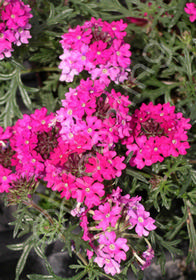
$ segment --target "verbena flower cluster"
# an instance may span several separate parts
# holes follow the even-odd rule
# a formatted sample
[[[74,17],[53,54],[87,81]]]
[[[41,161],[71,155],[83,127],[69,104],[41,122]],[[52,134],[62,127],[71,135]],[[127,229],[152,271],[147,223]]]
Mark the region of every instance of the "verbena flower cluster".
[[[78,26],[74,29],[69,29],[68,33],[65,33],[62,37],[61,43],[64,51],[60,58],[62,60],[59,66],[62,71],[60,79],[61,81],[72,82],[75,75],[78,75],[82,70],[87,70],[93,80],[98,79],[107,86],[111,80],[117,83],[122,82],[127,79],[129,70],[131,52],[129,51],[130,45],[125,43],[123,38],[126,34],[125,29],[127,25],[122,20],[110,23],[97,19],[93,18],[89,21],[85,22],[83,26]]]
[[[189,147],[187,140],[187,131],[191,126],[181,113],[175,113],[175,107],[168,103],[163,105],[144,104],[131,115],[129,113],[130,102],[128,97],[113,89],[109,90],[104,89],[110,84],[110,79],[116,83],[124,81],[127,77],[130,61],[129,45],[124,43],[125,29],[126,25],[122,21],[109,23],[92,18],[81,27],[79,26],[63,35],[62,45],[64,49],[60,66],[63,70],[61,80],[72,81],[74,76],[83,70],[87,70],[92,77],[81,81],[75,89],[70,88],[62,102],[62,107],[55,113],[47,114],[47,108],[37,109],[33,114],[24,116],[15,123],[15,125],[4,130],[0,127],[0,192],[8,192],[8,201],[12,203],[30,198],[40,180],[45,181],[48,188],[60,193],[62,198],[69,200],[73,206],[70,213],[80,219],[80,225],[83,230],[83,240],[87,241],[92,249],[87,251],[88,258],[92,260],[108,274],[114,275],[120,273],[121,262],[126,260],[128,256],[134,256],[143,270],[150,265],[154,252],[149,242],[147,242],[147,250],[139,253],[133,250],[128,241],[127,234],[140,239],[149,235],[149,231],[156,230],[155,221],[145,209],[141,202],[141,197],[131,197],[127,194],[123,196],[119,186],[114,189],[114,181],[121,176],[126,167],[123,149],[119,148],[123,143],[127,149],[127,155],[133,152],[130,164],[140,169],[158,162],[162,162],[165,157],[172,156],[184,155]],[[22,3],[9,1],[3,4],[2,12],[6,9],[9,4]]]
[[[127,153],[133,152],[133,155],[130,161],[130,166],[137,166],[137,168],[141,169],[145,166],[150,166],[154,163],[163,161],[165,157],[171,156],[175,157],[186,154],[186,149],[190,148],[188,141],[187,130],[191,128],[191,126],[189,123],[190,119],[185,119],[182,115],[182,113],[175,113],[175,106],[172,106],[168,103],[162,105],[160,104],[154,106],[152,102],[147,105],[143,103],[140,109],[136,109],[133,115],[130,124],[131,132],[129,137],[122,142],[127,145],[126,146],[128,150]]]
[[[80,218],[82,223],[80,224],[84,231],[83,239],[90,242],[89,243],[93,250],[88,250],[88,256],[90,260],[95,254],[94,262],[96,262],[99,267],[103,267],[106,273],[110,273],[113,275],[120,272],[120,263],[127,258],[126,254],[129,250],[128,242],[126,238],[120,236],[124,236],[126,230],[132,230],[133,228],[139,237],[148,236],[149,232],[155,229],[154,220],[150,217],[150,213],[146,211],[141,203],[140,204],[141,197],[131,197],[128,195],[122,196],[121,194],[122,190],[118,187],[113,191],[111,195],[107,195],[105,199],[103,199],[97,208],[92,210],[87,210],[83,212]],[[149,245],[149,249],[142,254],[142,258],[137,255],[136,252],[132,251],[133,255],[135,255],[140,264],[141,268],[143,269],[150,265],[150,260],[154,257],[154,252]],[[147,251],[150,251],[147,258]]]
[[[186,3],[186,7],[184,9],[186,13],[190,15],[189,18],[191,22],[194,22],[196,19],[196,4],[193,2],[189,3]]]
[[[22,44],[27,44],[28,40],[31,36],[29,30],[31,27],[29,20],[32,16],[31,12],[30,14],[31,9],[29,5],[25,5],[21,0],[8,0],[4,1],[0,1],[0,61],[5,57],[11,57],[11,53],[13,50],[13,45],[19,46]]]
[[[71,89],[66,95],[66,99],[62,101],[63,107],[54,114],[47,115],[47,110],[43,108],[30,115],[24,115],[23,119],[19,119],[13,127],[8,127],[4,132],[1,127],[0,136],[0,192],[8,192],[8,198],[11,203],[15,201],[28,199],[32,194],[38,180],[46,180],[48,188],[61,193],[61,197],[75,201],[76,205],[71,214],[80,218],[82,227],[84,231],[83,239],[91,244],[94,254],[93,259],[100,267],[104,267],[105,272],[113,275],[120,272],[120,262],[126,259],[126,252],[130,249],[126,238],[117,236],[129,230],[135,231],[138,237],[147,236],[151,230],[155,230],[154,220],[139,201],[141,197],[120,196],[121,191],[119,187],[110,194],[112,185],[115,179],[121,175],[126,166],[124,162],[125,157],[118,155],[116,143],[125,137],[129,135],[129,123],[132,119],[128,114],[130,102],[127,97],[113,90],[109,92],[104,90],[104,85],[98,81],[82,80],[77,89]],[[142,269],[150,264],[150,260],[131,252],[136,255]],[[95,238],[92,232],[95,227],[97,233]],[[154,257],[152,252],[150,258]],[[92,255],[92,250],[88,254]]]
[[[116,144],[120,141],[126,144],[129,154],[132,150],[134,153],[130,163],[140,168],[146,165],[150,165],[171,155],[176,156],[184,154],[189,147],[186,132],[190,127],[189,120],[182,117],[181,113],[174,113],[175,108],[168,103],[163,105],[144,104],[130,117],[129,110],[130,102],[127,97],[113,89],[109,92],[105,90],[105,86],[97,80],[93,81],[88,79],[81,81],[80,85],[66,93],[66,99],[62,101],[63,107],[55,113],[47,115],[47,109],[43,108],[30,115],[24,115],[23,119],[19,119],[13,127],[8,127],[4,132],[1,127],[0,136],[0,192],[8,192],[8,197],[11,202],[17,199],[25,199],[29,198],[40,179],[46,181],[48,188],[61,193],[61,197],[75,201],[76,205],[71,214],[80,218],[80,224],[84,232],[83,239],[88,242],[93,249],[88,251],[88,256],[108,273],[115,274],[120,272],[120,263],[126,259],[129,246],[125,233],[129,230],[136,233],[138,237],[148,236],[149,232],[155,229],[154,221],[140,202],[142,197],[121,196],[122,191],[118,186],[115,191],[112,186],[115,179],[121,175],[126,166],[124,162],[125,157],[120,155]],[[139,256],[137,252],[131,251],[143,269],[149,265],[154,255],[152,248],[148,245],[148,249]]]

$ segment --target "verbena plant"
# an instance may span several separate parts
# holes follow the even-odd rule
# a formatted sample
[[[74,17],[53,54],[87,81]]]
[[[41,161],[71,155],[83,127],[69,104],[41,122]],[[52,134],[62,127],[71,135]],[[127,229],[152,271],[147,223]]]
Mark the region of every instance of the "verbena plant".
[[[195,138],[196,40],[195,36],[196,4],[180,0],[160,1],[81,0],[55,1],[35,1],[0,1],[0,78],[1,82],[0,101],[0,191],[6,205],[17,205],[14,223],[14,237],[27,236],[24,243],[9,246],[10,249],[22,251],[16,270],[15,280],[19,279],[29,254],[32,249],[44,260],[49,275],[28,275],[29,279],[37,280],[46,279],[127,279],[128,270],[132,269],[139,279],[142,279],[142,271],[154,261],[160,264],[164,274],[165,255],[168,251],[174,259],[183,252],[179,249],[188,242],[189,249],[186,258],[187,263],[196,261],[196,234],[195,225],[196,206]],[[75,271],[75,276],[68,278],[61,278],[55,275],[45,255],[46,247],[59,238],[64,244],[64,249],[78,257],[78,264],[70,265]],[[26,76],[31,74],[37,85],[29,88],[24,81]]]

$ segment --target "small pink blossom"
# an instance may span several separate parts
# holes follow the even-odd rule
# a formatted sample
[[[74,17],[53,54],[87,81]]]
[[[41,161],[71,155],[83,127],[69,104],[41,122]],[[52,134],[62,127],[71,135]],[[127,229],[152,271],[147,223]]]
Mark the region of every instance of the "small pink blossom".
[[[149,233],[148,230],[150,231],[156,229],[156,227],[154,224],[155,220],[150,217],[150,213],[144,210],[144,207],[141,205],[138,209],[130,208],[128,212],[129,217],[130,217],[129,221],[131,225],[131,228],[135,226],[135,230],[139,237],[143,236],[148,236]]]
[[[111,227],[115,227],[116,223],[120,216],[121,208],[118,206],[113,206],[112,208],[109,202],[107,202],[104,204],[99,206],[98,208],[99,209],[94,211],[94,215],[93,218],[95,221],[99,221],[99,224],[95,227],[100,228],[101,228],[104,230],[111,226]]]
[[[189,18],[191,22],[194,22],[196,19],[196,4],[192,2],[188,3],[186,3],[186,8],[185,6],[184,10],[188,15],[189,13]]]
[[[99,252],[98,256],[93,261],[97,263],[99,267],[104,267],[104,272],[105,270],[106,274],[111,274],[113,277],[115,274],[119,274],[121,271],[120,272],[120,267],[119,263],[114,260],[109,254],[106,254],[100,251]]]
[[[113,258],[120,263],[122,259],[123,260],[126,260],[126,253],[129,249],[128,245],[125,243],[127,243],[127,239],[123,238],[116,238],[116,233],[113,231],[110,232],[106,231],[105,234],[101,235],[98,241],[103,251],[104,252],[108,254]],[[104,247],[101,246],[104,245]]]
[[[141,264],[141,269],[143,270],[150,266],[151,262],[154,257],[154,250],[149,246],[148,245],[148,249],[142,253],[142,256],[145,260],[143,264]]]

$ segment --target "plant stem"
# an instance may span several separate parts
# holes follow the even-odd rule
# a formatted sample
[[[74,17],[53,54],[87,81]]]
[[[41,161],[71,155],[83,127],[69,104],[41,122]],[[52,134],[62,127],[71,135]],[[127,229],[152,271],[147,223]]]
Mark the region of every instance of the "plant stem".
[[[23,201],[23,204],[28,205],[26,206],[32,207],[37,210],[45,216],[53,226],[54,224],[54,222],[52,218],[48,213],[48,212],[43,209],[33,201],[31,200],[27,201]]]
[[[54,225],[55,224],[52,217],[50,216],[48,212],[43,209],[33,201],[31,200],[27,201],[23,201],[23,205],[24,204],[27,206],[32,207],[44,215],[48,220],[51,224],[52,225]],[[88,265],[88,264],[87,260],[83,257],[81,253],[77,252],[74,250],[73,250],[74,252],[83,263],[84,265]],[[63,240],[66,241],[65,237],[62,233],[61,231],[60,234],[60,235]]]

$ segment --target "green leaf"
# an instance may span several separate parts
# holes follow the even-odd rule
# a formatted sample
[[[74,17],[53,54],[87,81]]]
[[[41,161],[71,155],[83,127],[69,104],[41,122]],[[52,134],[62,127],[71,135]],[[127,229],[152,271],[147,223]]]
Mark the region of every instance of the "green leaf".
[[[23,250],[24,246],[24,243],[20,243],[18,244],[11,244],[6,246],[7,248],[14,251],[18,251]]]
[[[73,11],[73,9],[65,8],[64,6],[64,9],[57,7],[55,10],[55,6],[51,3],[50,4],[50,12],[47,22],[48,25],[52,25],[57,24],[64,21],[67,17],[68,18]]]
[[[71,247],[72,249],[73,241],[74,243],[76,253],[77,251],[78,253],[81,247],[85,249],[86,248],[90,249],[90,245],[82,239],[82,235],[83,235],[82,231],[79,233],[74,233],[74,228],[75,230],[78,226],[77,224],[73,225],[72,225],[70,221],[69,225],[62,233],[64,237],[65,247],[68,251],[68,252],[71,257],[72,253],[73,253]]]
[[[2,80],[3,81],[12,79],[14,76],[15,78],[15,76],[17,72],[16,68],[12,73],[8,74],[0,74],[0,80]]]
[[[183,252],[179,249],[175,247],[182,241],[178,239],[170,241],[166,240],[154,232],[152,233],[155,235],[156,239],[156,243],[159,247],[161,246],[169,251],[172,257],[173,260],[176,254],[181,255],[182,253]]]
[[[83,271],[81,272],[76,275],[72,277],[66,278],[62,278],[58,276],[52,275],[48,276],[44,275],[40,275],[36,274],[28,275],[26,276],[31,280],[79,280],[83,278],[87,273],[86,271]]]
[[[13,238],[17,238],[15,237],[17,236],[20,229],[21,229],[24,217],[24,213],[22,211],[20,215],[18,215],[17,219],[17,223],[15,223],[15,225],[13,233]]]
[[[16,275],[15,280],[19,280],[20,275],[22,272],[26,263],[26,261],[28,257],[30,252],[34,246],[34,241],[33,241],[31,236],[28,240],[27,244],[24,247],[23,251],[19,260],[16,267]]]
[[[170,30],[179,20],[179,19],[184,11],[184,7],[185,7],[187,1],[185,0],[180,0],[179,2],[178,0],[178,5],[176,5],[175,10],[173,6],[172,11],[175,11],[174,16],[171,20],[169,27]]]
[[[190,242],[189,245],[189,250],[187,260],[187,262],[194,261],[196,265],[196,230],[194,224],[192,215],[191,210],[192,206],[189,200],[188,199],[185,203],[185,204],[187,207],[186,211],[187,215],[187,229],[189,237]]]
[[[49,276],[41,275],[33,274],[31,275],[27,275],[28,279],[33,280],[53,280],[58,279],[53,277],[54,276]]]
[[[149,184],[149,183],[143,175],[140,175],[142,174],[138,171],[132,170],[134,169],[127,168],[126,171],[127,174],[132,176],[133,177],[134,177],[139,180],[147,184]],[[150,176],[148,174],[145,175]]]
[[[20,74],[21,74],[18,70],[17,77],[17,81],[21,96],[24,103],[29,110],[32,110],[32,106],[31,99],[29,97],[28,93],[21,80],[21,78]]]
[[[182,217],[178,218],[180,217],[175,217],[178,222],[174,225],[176,226],[172,228],[172,231],[166,232],[168,233],[164,236],[170,240],[172,240],[180,230],[185,224],[186,222],[187,216],[186,214],[181,218]]]
[[[45,265],[47,270],[49,274],[54,274],[51,266],[47,259],[47,258],[44,254],[40,247],[37,245],[36,246],[35,244],[34,249],[36,253],[40,258],[44,259]]]

